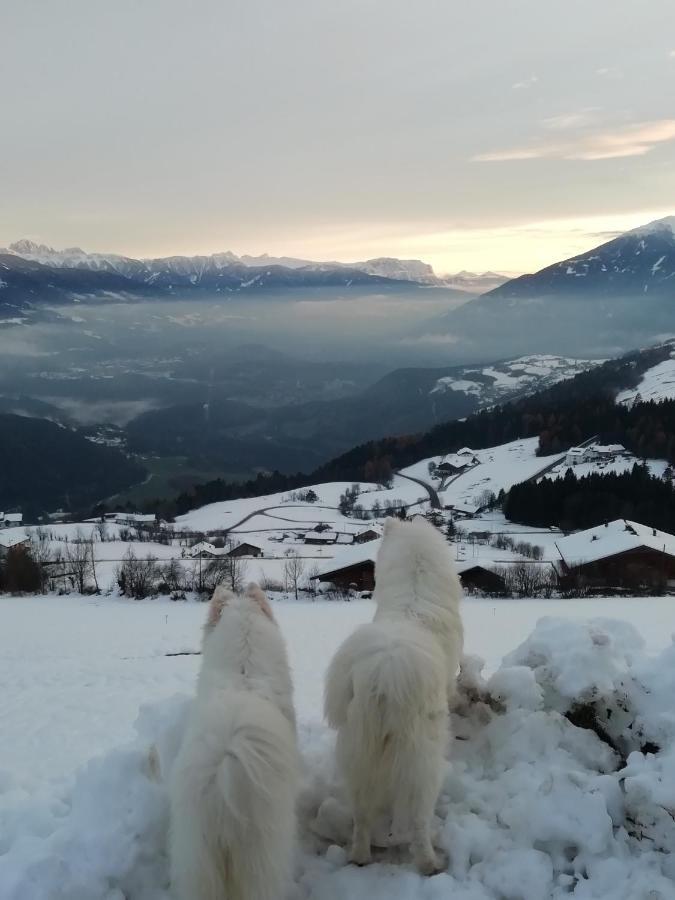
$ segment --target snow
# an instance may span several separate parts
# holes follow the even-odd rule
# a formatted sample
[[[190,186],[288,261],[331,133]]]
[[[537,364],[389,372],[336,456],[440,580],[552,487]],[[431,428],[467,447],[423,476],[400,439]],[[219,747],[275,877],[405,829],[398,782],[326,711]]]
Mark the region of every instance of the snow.
[[[622,455],[610,460],[604,460],[600,459],[577,463],[572,466],[567,463],[566,459],[546,473],[543,477],[555,480],[564,477],[570,467],[577,478],[580,478],[595,474],[622,474],[632,471],[635,464],[640,464],[644,461],[639,459],[627,451]],[[662,478],[668,466],[666,460],[654,459],[646,459],[645,463],[651,475],[655,477]],[[569,450],[567,456],[572,455],[572,450]]]
[[[571,567],[644,547],[671,555],[675,555],[675,536],[644,525],[623,519],[619,519],[603,525],[572,534],[559,540],[557,546],[562,558]]]
[[[537,437],[523,440],[519,440],[495,447],[474,451],[480,463],[449,481],[440,495],[442,504],[474,512],[483,504],[481,497],[487,490],[497,495],[501,489],[508,490],[513,484],[521,482],[535,475],[551,464],[558,457],[536,457],[538,442]]]
[[[498,401],[500,397],[515,391],[539,390],[562,380],[571,378],[580,372],[590,369],[600,364],[604,360],[586,360],[555,356],[547,354],[536,354],[515,359],[480,368],[475,367],[467,368],[462,371],[462,377],[444,376],[438,379],[429,394],[440,393],[450,390],[467,393],[480,399],[484,404]],[[478,374],[483,377],[480,382],[470,378],[471,374]]]
[[[449,390],[475,394],[480,395],[484,389],[484,385],[478,382],[462,379],[457,379],[448,376],[438,379],[435,385],[430,392],[432,394]]]
[[[288,642],[295,683],[300,742],[305,761],[305,783],[301,799],[297,897],[315,900],[455,900],[538,900],[568,897],[625,900],[673,897],[675,827],[669,811],[675,802],[675,719],[671,713],[675,679],[675,648],[670,637],[671,598],[566,601],[465,601],[466,650],[488,658],[487,680],[476,657],[466,659],[448,769],[437,808],[439,845],[449,854],[448,871],[430,880],[419,877],[396,847],[377,851],[375,865],[361,869],[346,865],[344,848],[350,821],[339,787],[332,784],[333,737],[321,722],[322,677],[333,650],[352,629],[372,616],[373,603],[275,602],[274,609]],[[0,882],[5,900],[168,900],[165,843],[167,804],[165,783],[154,779],[148,764],[149,747],[155,743],[164,777],[175,754],[200,657],[164,654],[198,648],[205,607],[196,603],[146,602],[50,596],[0,599],[0,714],[6,739],[0,746]],[[613,712],[606,725],[614,750],[590,731],[573,726],[563,714],[579,700]],[[652,752],[640,752],[646,740]]]
[[[639,397],[643,401],[657,401],[675,398],[675,358],[667,359],[646,371],[637,387],[624,390],[617,395],[616,402],[624,404],[633,402]]]
[[[660,233],[671,234],[675,239],[675,216],[669,216],[651,222],[630,231],[629,234],[636,235]]]

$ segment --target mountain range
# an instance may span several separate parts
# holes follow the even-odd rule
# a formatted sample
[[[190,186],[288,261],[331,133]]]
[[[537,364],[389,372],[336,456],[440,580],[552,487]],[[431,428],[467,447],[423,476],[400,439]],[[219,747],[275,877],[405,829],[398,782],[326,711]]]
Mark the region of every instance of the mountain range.
[[[69,292],[78,300],[80,293],[89,294],[121,293],[126,298],[147,296],[149,292],[175,294],[179,292],[260,290],[265,288],[370,285],[397,286],[391,282],[450,288],[471,294],[477,294],[504,282],[507,277],[491,272],[480,274],[465,272],[438,278],[430,265],[419,260],[405,260],[383,257],[348,264],[332,261],[320,262],[290,257],[237,255],[229,251],[207,255],[138,259],[115,254],[89,253],[77,247],[59,250],[23,238],[0,251],[1,290],[0,299],[5,303],[40,299],[43,291],[53,300],[69,300]],[[91,273],[89,279],[71,273],[76,271]]]

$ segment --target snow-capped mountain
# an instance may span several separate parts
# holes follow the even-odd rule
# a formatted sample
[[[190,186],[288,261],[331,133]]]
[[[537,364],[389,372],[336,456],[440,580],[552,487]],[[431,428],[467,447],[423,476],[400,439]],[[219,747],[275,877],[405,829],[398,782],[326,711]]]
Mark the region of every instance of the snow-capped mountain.
[[[344,263],[332,261],[320,262],[290,257],[276,257],[265,254],[258,256],[245,255],[239,256],[229,251],[209,255],[177,256],[149,259],[137,259],[115,254],[89,253],[77,247],[60,250],[22,238],[0,252],[11,254],[52,267],[85,269],[114,272],[132,278],[141,278],[147,282],[156,281],[166,275],[200,279],[207,275],[235,268],[248,268],[263,269],[269,267],[325,273],[339,270],[356,271],[367,275],[395,280],[426,284],[441,284],[431,266],[419,260],[401,260],[393,258],[378,258],[352,263]]]
[[[502,298],[542,297],[554,295],[619,296],[636,296],[640,294],[661,294],[665,296],[675,296],[675,216],[661,219],[629,231],[587,252],[547,267],[534,274],[513,279],[491,292],[488,296]]]
[[[675,217],[668,217],[629,231],[582,254],[561,261],[532,274],[515,278],[426,324],[427,333],[437,340],[439,334],[450,335],[455,348],[469,358],[525,355],[535,352],[580,357],[615,356],[632,348],[657,343],[675,330]]]
[[[512,275],[488,271],[481,273],[477,273],[464,270],[457,273],[441,276],[440,280],[444,285],[478,295],[488,292],[502,285],[515,276]]]

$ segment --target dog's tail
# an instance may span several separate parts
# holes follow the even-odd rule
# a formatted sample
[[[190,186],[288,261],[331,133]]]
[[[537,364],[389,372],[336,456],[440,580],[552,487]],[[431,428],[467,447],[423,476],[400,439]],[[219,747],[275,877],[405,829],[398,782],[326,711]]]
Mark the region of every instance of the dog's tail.
[[[224,701],[220,696],[207,713],[211,732],[196,743],[197,758],[191,763],[197,776],[184,779],[178,770],[177,781],[182,787],[176,794],[172,819],[176,826],[172,837],[173,877],[182,900],[278,900],[290,879],[295,831],[294,805],[298,773],[298,762],[295,737],[288,721],[274,706],[256,695],[234,693]],[[187,842],[185,857],[188,872],[181,872],[181,843]]]

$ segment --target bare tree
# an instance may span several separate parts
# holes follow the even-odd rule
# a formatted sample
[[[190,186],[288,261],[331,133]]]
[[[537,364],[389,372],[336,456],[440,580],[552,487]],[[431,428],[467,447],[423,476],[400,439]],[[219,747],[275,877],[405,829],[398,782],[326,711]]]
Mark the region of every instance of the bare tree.
[[[82,531],[78,528],[75,538],[67,545],[65,556],[68,567],[68,573],[76,590],[80,593],[85,593],[89,586],[89,580],[95,572],[95,568],[93,560],[93,552],[92,541],[84,535]]]
[[[133,549],[129,548],[120,567],[117,571],[117,582],[123,594],[137,599],[141,599],[155,593],[160,571],[156,557],[149,555],[143,559],[136,557]]]
[[[29,548],[30,555],[39,568],[40,574],[40,590],[44,593],[47,587],[49,575],[48,570],[49,564],[53,561],[54,557],[49,538],[49,534],[46,529],[39,527],[33,531],[30,540]]]
[[[288,556],[284,564],[284,578],[286,585],[286,590],[293,590],[296,601],[298,598],[299,584],[305,570],[305,565],[304,561],[296,551],[291,551]]]

